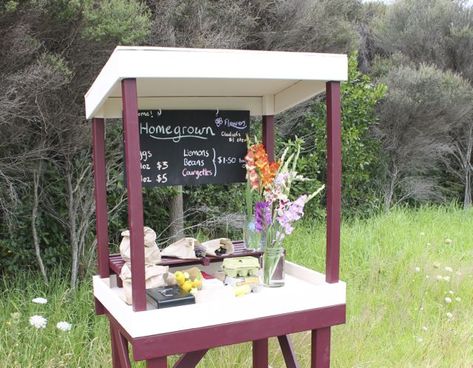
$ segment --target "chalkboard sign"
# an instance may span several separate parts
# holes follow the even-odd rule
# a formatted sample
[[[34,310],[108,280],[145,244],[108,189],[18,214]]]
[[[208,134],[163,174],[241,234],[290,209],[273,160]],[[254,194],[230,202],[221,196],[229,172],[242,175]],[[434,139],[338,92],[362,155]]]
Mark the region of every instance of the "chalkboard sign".
[[[244,157],[247,151],[246,135],[249,131],[249,111],[188,110],[139,110],[139,124],[142,185],[148,187],[175,185],[196,185],[214,183],[225,183],[244,182],[246,173]]]

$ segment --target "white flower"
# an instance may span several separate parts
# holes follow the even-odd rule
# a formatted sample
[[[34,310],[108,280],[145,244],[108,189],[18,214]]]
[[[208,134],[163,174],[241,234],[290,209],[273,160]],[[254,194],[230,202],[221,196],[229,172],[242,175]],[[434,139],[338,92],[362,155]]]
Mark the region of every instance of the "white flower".
[[[420,267],[415,267],[415,272],[420,272]]]
[[[447,318],[449,318],[449,319],[453,318],[453,314],[449,312],[446,313]]]
[[[443,278],[441,275],[437,275],[436,278],[438,281],[442,280]]]
[[[416,339],[418,343],[422,343],[423,342],[423,338],[421,337],[416,337]]]
[[[428,328],[425,326],[423,326],[422,329],[424,331],[428,331]]]
[[[29,320],[30,324],[36,328],[39,329],[45,328],[47,324],[47,319],[42,316],[38,315],[33,315],[35,316],[31,316]]]
[[[453,290],[449,290],[448,294],[449,293],[451,295],[455,294],[454,293],[454,291]]]
[[[450,282],[450,276],[445,276],[444,275],[443,280],[448,282],[449,280]]]
[[[440,267],[440,263],[438,262],[434,262],[433,265],[434,268],[439,268]]]
[[[32,298],[32,302],[38,304],[45,304],[47,303],[47,299],[46,298],[38,297],[33,299]]]
[[[449,297],[445,297],[445,303],[449,304],[452,303],[452,299]]]
[[[446,268],[445,266],[445,271],[450,272],[450,273],[454,271],[453,270],[452,268],[447,266]]]
[[[429,246],[433,245],[429,242],[425,245]]]
[[[70,331],[72,327],[73,326],[69,323],[64,321],[61,321],[56,324],[56,326],[57,328],[62,331]]]
[[[446,240],[445,238],[445,243],[448,245],[452,244],[453,241],[451,239],[447,238]]]
[[[458,272],[457,270],[456,275],[461,276],[462,274],[459,270]]]
[[[425,276],[426,279],[430,279],[430,276],[428,275]]]
[[[420,233],[421,236],[425,236],[425,233],[424,232],[420,232]]]
[[[422,311],[425,309],[422,307],[420,307],[419,310]]]
[[[455,299],[457,302],[461,302],[461,298],[460,297],[456,297]]]

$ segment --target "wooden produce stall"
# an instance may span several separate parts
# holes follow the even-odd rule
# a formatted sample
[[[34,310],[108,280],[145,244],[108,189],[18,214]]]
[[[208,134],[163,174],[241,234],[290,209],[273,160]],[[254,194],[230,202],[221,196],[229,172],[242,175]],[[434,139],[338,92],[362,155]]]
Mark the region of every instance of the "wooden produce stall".
[[[87,118],[92,120],[97,245],[98,249],[98,274],[93,281],[97,314],[106,314],[110,322],[113,368],[130,367],[129,350],[131,345],[133,360],[146,360],[147,368],[167,368],[167,355],[183,354],[174,367],[195,367],[210,348],[250,341],[253,345],[253,368],[268,368],[268,337],[277,337],[287,367],[298,367],[289,337],[292,332],[311,331],[311,368],[324,368],[330,365],[330,327],[345,323],[346,285],[339,279],[341,187],[340,82],[347,79],[347,55],[306,53],[145,47],[117,47],[85,96]],[[191,117],[213,113],[225,117],[215,124],[240,129],[249,116],[262,116],[263,142],[270,158],[274,160],[274,116],[324,91],[327,97],[327,250],[325,275],[286,261],[286,285],[279,288],[267,288],[240,298],[214,280],[206,280],[203,288],[197,295],[195,304],[163,309],[153,309],[147,303],[145,285],[143,211],[142,186],[146,186],[149,180],[158,182],[182,180],[171,172],[165,177],[153,171],[149,177],[143,169],[144,156],[139,135],[156,132],[144,126],[147,116],[170,116],[177,111],[193,110]],[[123,289],[116,277],[123,262],[119,256],[109,254],[105,158],[105,119],[122,118],[128,198],[128,228],[130,232],[132,287],[132,306],[122,300]],[[216,139],[209,178],[202,179],[202,183],[222,183],[238,181],[220,170],[215,160],[218,151],[223,156],[240,145],[221,145]],[[184,128],[178,133],[155,142],[156,149],[167,151],[165,139],[178,143],[183,135],[195,133],[195,128]],[[205,257],[197,266],[210,273],[220,266],[224,257]],[[242,243],[236,245],[236,254],[249,254]],[[168,262],[172,272],[188,264]],[[179,165],[181,158],[172,153],[169,159]],[[230,161],[236,171],[241,170],[236,159]],[[162,170],[161,162],[153,162]],[[160,128],[163,135],[170,131]]]

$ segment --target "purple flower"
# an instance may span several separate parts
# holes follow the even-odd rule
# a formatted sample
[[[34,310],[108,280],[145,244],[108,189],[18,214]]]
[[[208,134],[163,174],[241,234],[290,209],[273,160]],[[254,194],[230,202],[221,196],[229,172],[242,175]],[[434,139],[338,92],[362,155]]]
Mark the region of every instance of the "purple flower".
[[[257,232],[261,232],[271,225],[271,217],[270,202],[261,201],[260,202],[256,202],[255,207],[255,228]]]
[[[301,218],[304,214],[303,210],[307,196],[303,195],[292,202],[288,201],[284,202],[281,202],[279,207],[277,211],[277,220],[286,235],[291,234],[294,229],[292,224]]]

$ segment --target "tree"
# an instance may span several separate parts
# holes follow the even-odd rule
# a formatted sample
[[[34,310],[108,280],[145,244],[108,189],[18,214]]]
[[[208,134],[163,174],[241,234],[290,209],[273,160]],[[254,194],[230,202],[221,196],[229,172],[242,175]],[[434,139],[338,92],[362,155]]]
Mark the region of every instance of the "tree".
[[[376,183],[379,169],[380,159],[379,145],[372,135],[372,131],[378,122],[375,113],[376,105],[384,95],[387,87],[381,83],[375,84],[368,75],[363,74],[358,70],[357,55],[353,53],[349,59],[349,77],[347,82],[343,82],[341,86],[342,98],[342,140],[343,172],[342,195],[343,207],[353,213],[366,213],[378,206],[377,201],[378,189]],[[306,177],[315,178],[320,182],[324,182],[326,178],[326,117],[325,96],[321,96],[311,103],[309,110],[302,117],[291,120],[281,121],[280,131],[283,135],[283,139],[294,139],[296,135],[305,141],[304,149],[299,162],[299,169]],[[301,188],[301,192],[309,192],[317,187],[317,182],[306,182]]]
[[[453,150],[453,141],[450,134],[471,111],[471,88],[462,78],[451,72],[444,72],[433,66],[422,65],[417,68],[409,65],[392,66],[386,77],[381,79],[388,87],[388,91],[378,110],[380,123],[377,127],[377,135],[381,139],[383,150],[386,155],[384,201],[385,209],[410,198],[421,200],[438,200],[442,198],[442,188],[438,185],[440,165]]]

